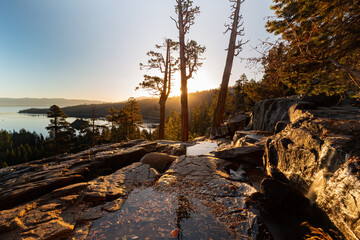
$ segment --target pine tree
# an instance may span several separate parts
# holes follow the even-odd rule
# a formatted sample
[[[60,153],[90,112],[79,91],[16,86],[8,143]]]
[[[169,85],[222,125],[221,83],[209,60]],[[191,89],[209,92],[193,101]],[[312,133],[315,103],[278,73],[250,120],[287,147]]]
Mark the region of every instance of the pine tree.
[[[172,82],[172,75],[175,70],[177,70],[178,58],[173,57],[173,52],[177,50],[178,44],[170,39],[166,39],[164,45],[156,45],[156,49],[160,50],[164,49],[166,53],[165,58],[162,52],[149,51],[147,54],[150,58],[146,64],[140,64],[140,68],[150,70],[155,69],[165,76],[163,77],[144,75],[144,80],[138,85],[142,88],[148,90],[152,94],[159,97],[160,111],[159,138],[160,139],[164,138],[165,115],[166,109],[166,102],[171,92]],[[139,87],[135,88],[138,89]]]
[[[200,104],[199,106],[195,106],[192,110],[191,115],[190,128],[190,132],[193,137],[201,136],[205,135],[210,123],[210,118],[208,113],[209,111],[209,107],[207,102],[204,104]]]
[[[223,116],[225,111],[226,99],[228,95],[228,86],[231,74],[233,62],[234,57],[238,55],[242,51],[242,47],[245,43],[241,40],[237,40],[237,36],[244,36],[244,31],[242,19],[242,15],[240,13],[240,8],[244,0],[230,0],[230,3],[232,3],[232,13],[230,17],[232,23],[225,25],[227,27],[226,32],[231,31],[229,42],[227,50],[227,56],[221,84],[218,99],[213,116],[211,128],[211,135],[214,136],[218,135],[220,127],[223,121]]]
[[[195,23],[195,16],[201,12],[199,6],[193,7],[193,1],[189,0],[176,0],[175,11],[177,15],[177,20],[173,18],[172,19],[175,23],[179,31],[179,51],[180,61],[181,83],[181,129],[182,141],[188,141],[189,135],[188,91],[187,86],[187,82],[193,75],[201,65],[200,60],[200,55],[205,52],[205,47],[198,45],[196,41],[192,40],[190,41],[186,41],[186,34],[188,34],[191,26]]]
[[[233,88],[234,90],[234,97],[236,110],[237,112],[241,111],[245,111],[246,107],[245,106],[245,95],[244,88],[248,81],[246,74],[242,74],[238,80],[237,79]]]
[[[66,115],[62,110],[61,108],[56,105],[54,105],[50,107],[50,110],[47,115],[50,120],[50,124],[46,128],[49,132],[50,136],[52,137],[56,147],[58,151],[59,150],[59,146],[60,144],[64,145],[65,143],[69,143],[69,141],[73,138],[74,134],[74,129],[70,127],[70,125],[66,120],[67,116]]]
[[[10,134],[6,131],[2,130],[0,132],[0,152],[4,152],[13,145]]]
[[[124,107],[122,110],[123,121],[124,121],[128,140],[138,138],[140,137],[140,133],[139,128],[143,122],[142,120],[142,116],[140,112],[140,108],[136,100],[137,99],[130,97],[132,98],[129,98]]]
[[[281,59],[277,73],[282,80],[288,87],[292,87],[299,93],[306,93],[310,91],[313,93],[324,93],[328,94],[339,93],[349,90],[355,86],[360,87],[360,65],[358,60],[360,53],[360,11],[359,4],[351,0],[335,0],[331,1],[323,0],[316,1],[304,0],[295,1],[285,0],[275,0],[272,8],[275,12],[277,19],[269,21],[267,25],[268,31],[277,34],[281,34],[282,40],[282,46],[278,45],[273,47],[272,52],[275,53],[281,50],[285,58]],[[268,58],[271,58],[270,53]]]
[[[225,119],[231,116],[231,114],[235,113],[236,106],[235,103],[234,98],[230,92],[228,90],[225,104],[225,108],[223,114],[222,119]],[[209,108],[208,115],[211,118],[209,119],[214,119],[215,112],[218,101],[219,94],[215,94],[213,98],[212,102]],[[219,92],[219,90],[216,91]]]
[[[180,141],[182,136],[181,131],[181,118],[180,114],[172,110],[169,115],[166,122],[165,129],[165,138],[169,140],[171,140]]]

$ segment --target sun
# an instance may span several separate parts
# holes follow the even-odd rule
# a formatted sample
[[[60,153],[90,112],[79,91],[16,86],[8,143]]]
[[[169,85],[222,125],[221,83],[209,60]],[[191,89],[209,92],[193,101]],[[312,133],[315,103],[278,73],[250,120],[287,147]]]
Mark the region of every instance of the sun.
[[[216,88],[219,87],[215,85],[210,79],[207,75],[206,73],[200,73],[195,75],[193,78],[189,79],[187,85],[188,89],[188,93],[192,93],[194,92],[207,90]],[[171,92],[171,96],[180,96],[181,94],[181,88],[180,90],[181,85],[180,80],[180,76],[173,76],[172,87]]]

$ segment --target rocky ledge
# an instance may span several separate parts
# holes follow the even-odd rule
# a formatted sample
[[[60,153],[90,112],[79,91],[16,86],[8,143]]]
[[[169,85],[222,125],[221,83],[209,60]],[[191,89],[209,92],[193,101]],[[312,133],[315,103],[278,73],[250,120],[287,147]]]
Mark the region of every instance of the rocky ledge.
[[[313,102],[317,98],[310,98],[306,101],[294,98],[286,99],[270,99],[256,104],[254,119],[251,126],[252,129],[274,131],[275,135],[267,139],[265,146],[264,165],[268,174],[272,177],[296,187],[325,212],[347,239],[360,239],[360,180],[359,176],[360,136],[360,109],[350,103],[336,105],[330,105],[326,98],[321,104]]]
[[[193,201],[197,208],[208,212],[200,214],[210,216],[199,222],[205,223],[211,219],[223,229],[225,238],[241,238],[241,236],[248,236],[254,239],[270,239],[270,235],[260,216],[260,208],[251,207],[247,202],[252,195],[259,191],[254,187],[251,180],[240,164],[217,158],[212,155],[188,156],[183,154],[185,144],[165,141],[149,142],[139,140],[125,143],[100,146],[75,154],[50,158],[2,169],[0,173],[0,200],[1,204],[0,239],[113,239],[112,233],[101,233],[103,228],[99,226],[99,222],[106,222],[107,217],[114,212],[121,213],[121,209],[128,203],[128,199],[132,192],[150,188],[155,192],[151,195],[161,194],[161,201],[152,198],[152,204],[161,204],[159,208],[152,211],[151,216],[156,220],[158,212],[168,205],[164,197],[170,195],[180,203],[182,199],[189,199],[187,204]],[[180,234],[189,234],[179,226],[184,216],[194,214],[198,211],[184,208],[172,210],[179,220],[166,228],[162,228],[154,233],[147,233],[153,238],[166,237],[170,238]],[[133,225],[140,224],[142,220],[136,219]],[[136,239],[139,235],[131,234],[132,239]],[[120,224],[117,220],[109,225]],[[168,203],[170,209],[174,203]],[[239,179],[239,174],[244,177]]]
[[[249,129],[235,132],[233,142],[218,138],[218,148],[215,152],[186,156],[186,148],[201,141],[210,141],[203,138],[190,143],[163,141],[149,142],[142,140],[100,146],[75,154],[58,156],[6,168],[0,170],[0,239],[168,239],[175,238],[198,239],[332,239],[359,239],[360,188],[359,147],[360,126],[358,109],[353,107],[324,107],[316,108],[314,103],[296,99],[272,99],[257,104]]]

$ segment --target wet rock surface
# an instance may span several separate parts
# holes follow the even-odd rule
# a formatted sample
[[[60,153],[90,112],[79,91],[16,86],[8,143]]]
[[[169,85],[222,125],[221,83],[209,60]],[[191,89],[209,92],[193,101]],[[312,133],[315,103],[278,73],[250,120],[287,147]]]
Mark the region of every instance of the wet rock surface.
[[[86,227],[93,221],[103,217],[104,212],[112,212],[120,210],[125,199],[135,186],[142,184],[149,184],[158,178],[158,173],[148,165],[137,162],[106,176],[101,176],[91,181],[84,183],[80,183],[61,188],[30,202],[8,210],[1,211],[0,230],[1,228],[0,239],[72,239],[72,236],[81,234],[83,237],[74,239],[85,239],[90,228]]]
[[[246,236],[255,239],[272,239],[260,215],[260,208],[246,206],[247,199],[253,194],[257,192],[249,180],[240,179],[236,179],[228,173],[226,169],[231,165],[228,161],[210,156],[181,156],[178,160],[173,163],[171,167],[156,183],[159,188],[163,190],[179,192],[179,194],[184,194],[200,200],[204,205],[208,206],[211,212],[215,215],[217,219],[233,232],[234,238],[241,239]]]

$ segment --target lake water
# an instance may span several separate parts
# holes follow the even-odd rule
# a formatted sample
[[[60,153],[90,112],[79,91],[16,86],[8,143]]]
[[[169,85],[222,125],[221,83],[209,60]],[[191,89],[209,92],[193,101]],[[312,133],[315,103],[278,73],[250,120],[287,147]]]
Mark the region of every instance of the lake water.
[[[45,108],[43,107],[34,106],[18,107],[4,107],[0,106],[0,130],[14,131],[12,130],[18,131],[23,128],[31,132],[35,132],[44,136],[48,136],[48,132],[45,128],[49,125],[50,119],[45,115],[21,114],[17,112],[24,109],[35,108]],[[154,131],[153,124],[152,123],[143,123],[144,129]],[[107,124],[107,121],[101,120],[97,120],[96,124],[103,125]],[[77,119],[73,117],[68,117],[67,120],[70,124]]]
[[[12,130],[18,131],[23,128],[27,130],[32,132],[34,131],[39,134],[42,134],[47,137],[48,133],[45,127],[49,124],[49,120],[46,115],[37,115],[21,114],[17,112],[20,110],[29,108],[31,107],[0,107],[0,129],[10,131],[14,131]]]
[[[23,128],[31,132],[35,132],[39,134],[43,134],[43,136],[48,136],[48,133],[46,129],[50,122],[50,119],[45,115],[21,114],[17,112],[24,109],[33,108],[28,106],[26,107],[0,107],[0,130],[14,131],[12,130],[18,131]],[[66,120],[71,123],[77,119],[69,116]],[[105,122],[104,120],[99,122]],[[36,108],[36,106],[33,107]]]

